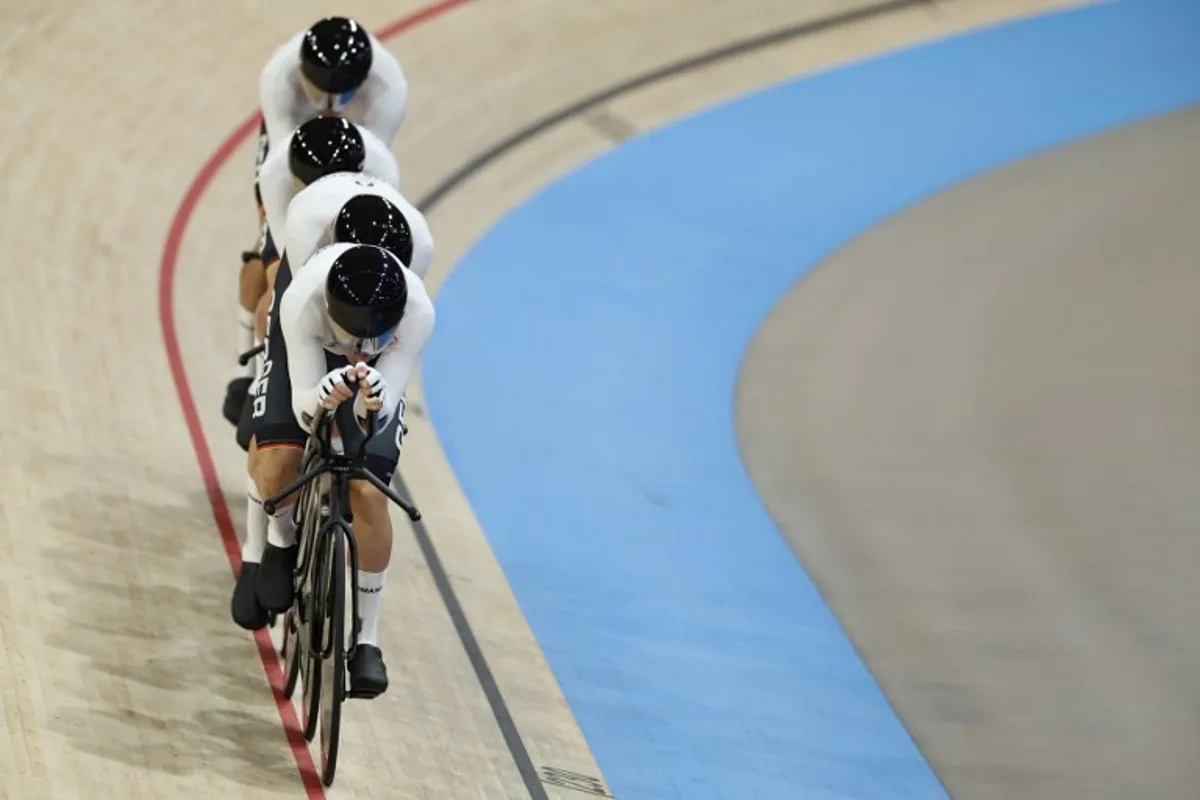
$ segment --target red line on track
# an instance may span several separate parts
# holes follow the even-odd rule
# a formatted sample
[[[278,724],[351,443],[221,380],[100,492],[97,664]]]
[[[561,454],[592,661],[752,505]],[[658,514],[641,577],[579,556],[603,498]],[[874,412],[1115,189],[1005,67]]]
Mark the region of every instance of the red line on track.
[[[180,405],[207,493],[213,517],[232,570],[235,576],[240,568],[240,547],[187,376],[177,335],[173,298],[179,250],[194,212],[214,178],[238,148],[257,130],[261,116],[257,111],[238,126],[208,159],[189,186],[176,211],[165,241],[160,263],[158,303],[162,337]],[[282,665],[266,628],[254,633],[254,640],[308,798],[315,800],[326,797],[293,706],[283,695],[284,674]],[[385,40],[415,28],[471,1],[469,0],[441,0],[387,25],[375,34]]]

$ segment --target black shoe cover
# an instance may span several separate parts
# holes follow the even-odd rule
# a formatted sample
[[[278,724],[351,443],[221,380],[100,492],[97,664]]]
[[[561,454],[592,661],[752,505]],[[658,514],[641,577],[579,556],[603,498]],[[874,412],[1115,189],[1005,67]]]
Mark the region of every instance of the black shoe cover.
[[[385,692],[388,686],[387,672],[380,649],[374,645],[360,644],[355,649],[354,654],[349,663],[350,681],[349,697],[359,699],[371,699]]]
[[[269,620],[269,613],[257,600],[256,587],[259,568],[258,564],[243,561],[231,600],[231,615],[234,622],[243,629],[253,631],[264,627]]]
[[[258,572],[256,591],[258,601],[267,612],[284,613],[292,606],[294,590],[293,574],[298,554],[298,546],[294,545],[287,548],[280,548],[267,543]]]

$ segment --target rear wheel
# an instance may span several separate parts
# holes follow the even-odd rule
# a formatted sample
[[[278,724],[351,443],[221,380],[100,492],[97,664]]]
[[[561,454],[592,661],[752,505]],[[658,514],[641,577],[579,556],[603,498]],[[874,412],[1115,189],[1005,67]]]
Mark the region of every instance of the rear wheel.
[[[318,727],[321,696],[321,664],[315,655],[309,652],[304,652],[302,681],[303,685],[303,700],[300,711],[303,732],[306,740],[310,742],[314,739]]]
[[[311,567],[320,568],[320,564],[310,564],[318,531],[316,518],[310,512],[303,513],[303,522],[298,527],[300,534],[300,555],[295,578],[295,599],[285,618],[283,646],[286,667],[285,693],[290,697],[294,693],[297,676],[302,684],[302,695],[298,710],[304,735],[308,742],[314,739],[318,727],[321,688],[321,669],[319,646],[321,642],[323,619],[314,619],[314,575]],[[297,511],[312,504],[309,485],[301,496]]]
[[[285,673],[284,696],[291,700],[293,696],[300,673],[302,648],[299,646],[298,635],[299,630],[297,617],[294,607],[285,614],[283,621],[283,640],[282,645]]]
[[[310,635],[305,608],[308,581],[305,567],[307,547],[314,537],[313,526],[304,521],[301,516],[301,510],[310,504],[307,486],[296,505],[297,529],[300,534],[300,557],[294,577],[295,598],[292,606],[283,616],[283,623],[281,653],[285,663],[285,682],[284,693],[287,698],[291,699],[301,672],[307,648],[301,644],[301,637]]]
[[[303,707],[301,713],[304,736],[310,743],[314,738],[318,727],[322,684],[321,650],[324,639],[324,623],[316,593],[321,590],[322,582],[323,559],[318,555],[312,566],[313,570],[306,573],[295,607],[301,620],[297,634],[297,657],[302,661],[302,680],[304,687]]]
[[[322,582],[326,592],[326,614],[325,627],[331,644],[329,657],[322,664],[322,682],[325,687],[320,720],[322,765],[322,782],[327,787],[332,785],[336,773],[342,705],[346,695],[346,674],[345,617],[347,612],[346,583],[346,555],[344,534],[335,528],[326,574]]]

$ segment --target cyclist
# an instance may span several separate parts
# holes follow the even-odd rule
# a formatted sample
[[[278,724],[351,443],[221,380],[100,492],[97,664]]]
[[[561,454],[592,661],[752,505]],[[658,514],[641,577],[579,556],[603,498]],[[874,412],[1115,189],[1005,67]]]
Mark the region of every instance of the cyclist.
[[[405,116],[408,96],[407,81],[397,60],[378,39],[361,27],[355,20],[343,17],[327,17],[292,37],[271,56],[261,73],[259,91],[266,151],[276,147],[286,134],[317,113],[335,113],[370,131],[391,147]]]
[[[244,266],[240,291],[239,326],[244,327],[248,315],[250,329],[249,342],[243,333],[239,339],[239,354],[248,350],[265,334],[268,289],[273,283],[279,256],[272,231],[284,233],[288,205],[299,190],[318,178],[337,172],[355,172],[366,170],[394,186],[400,183],[399,169],[389,147],[369,132],[339,117],[317,117],[300,124],[263,163],[260,173],[261,196],[265,221],[258,251],[264,269],[260,277],[248,275]],[[224,417],[233,425],[238,425],[257,363],[253,363],[228,383],[223,408]]]
[[[392,252],[406,266],[424,280],[432,262],[434,245],[426,219],[394,186],[370,174],[341,172],[320,178],[296,194],[287,209],[285,244],[290,263],[303,265],[318,248],[334,242],[353,242],[378,245]]]
[[[331,409],[352,398],[360,420],[368,410],[377,410],[377,431],[366,447],[366,466],[385,484],[390,483],[399,458],[403,432],[403,396],[434,327],[435,311],[421,279],[388,250],[372,245],[336,243],[317,250],[293,276],[286,250],[277,274],[267,338],[267,356],[262,379],[254,385],[254,422],[249,467],[259,499],[276,493],[296,477],[308,430],[319,406]],[[381,593],[391,552],[392,532],[387,499],[366,481],[351,483],[351,505],[358,548],[361,629],[349,667],[353,695],[373,698],[387,689],[387,675],[378,640]],[[258,564],[244,562],[231,602],[233,620],[246,629],[264,626],[269,612],[284,613],[293,600],[292,574],[297,556],[292,498],[269,519],[266,546]],[[355,394],[346,384],[347,375],[360,387]]]

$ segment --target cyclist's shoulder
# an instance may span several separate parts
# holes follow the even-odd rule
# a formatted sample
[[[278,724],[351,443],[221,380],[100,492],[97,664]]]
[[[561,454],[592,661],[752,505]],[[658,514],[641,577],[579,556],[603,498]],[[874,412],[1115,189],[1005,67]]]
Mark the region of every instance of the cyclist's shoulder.
[[[277,90],[286,86],[290,87],[299,73],[300,61],[300,48],[304,30],[296,33],[272,50],[260,74],[260,87],[262,91]]]
[[[407,286],[407,298],[401,325],[411,334],[418,332],[423,332],[427,333],[431,331],[436,319],[435,307],[422,278],[416,273],[407,267],[402,267]]]
[[[372,61],[366,88],[386,92],[406,88],[407,81],[399,60],[393,52],[375,34],[368,32],[372,47]]]
[[[343,243],[333,243],[317,249],[301,264],[288,264],[292,274],[292,280],[283,293],[280,302],[281,321],[318,328],[324,313],[323,288],[335,258],[350,245]]]
[[[433,304],[424,281],[419,275],[407,266],[401,265],[401,269],[407,285],[408,297],[405,308],[405,315],[412,311],[423,311],[426,307],[432,312]]]

